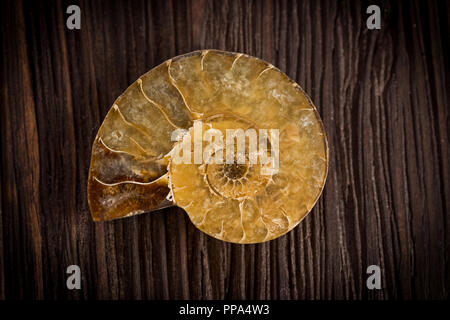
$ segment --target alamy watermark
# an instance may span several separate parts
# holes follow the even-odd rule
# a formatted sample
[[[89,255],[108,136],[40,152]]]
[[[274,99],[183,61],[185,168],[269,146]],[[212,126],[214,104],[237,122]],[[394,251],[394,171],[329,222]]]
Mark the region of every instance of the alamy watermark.
[[[277,174],[279,167],[279,129],[259,129],[249,128],[245,130],[241,128],[230,129],[226,129],[224,138],[222,131],[212,128],[203,131],[203,121],[194,121],[192,136],[187,129],[178,129],[173,132],[171,137],[172,141],[182,141],[173,150],[171,155],[172,161],[176,164],[204,164],[240,164],[261,165],[261,174],[266,175]]]
[[[381,29],[381,11],[379,6],[375,5],[369,5],[371,6],[367,7],[366,12],[367,14],[371,14],[368,18],[366,22],[366,25],[369,30],[380,29]]]
[[[67,7],[66,13],[71,15],[67,18],[66,23],[66,25],[69,30],[71,30],[75,29],[80,30],[81,28],[81,10],[79,6],[77,5],[71,5]]]
[[[367,279],[366,281],[366,285],[369,290],[377,289],[381,289],[381,270],[379,266],[377,265],[371,265],[367,267],[366,273],[370,275]]]
[[[81,270],[79,266],[77,265],[71,265],[67,267],[66,272],[66,273],[70,275],[67,279],[66,281],[66,285],[69,290],[80,289],[81,289]]]

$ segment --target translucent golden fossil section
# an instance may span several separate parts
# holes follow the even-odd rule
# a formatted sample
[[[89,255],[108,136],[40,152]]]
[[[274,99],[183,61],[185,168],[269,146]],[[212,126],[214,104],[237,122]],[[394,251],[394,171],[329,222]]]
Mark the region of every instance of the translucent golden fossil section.
[[[185,210],[195,226],[215,238],[236,243],[253,243],[267,241],[282,235],[296,226],[312,208],[320,195],[326,179],[328,163],[328,151],[326,139],[320,119],[314,107],[300,87],[272,65],[247,55],[210,50],[192,53],[169,60],[144,75],[128,88],[115,102],[106,117],[94,141],[88,187],[89,202],[94,220],[108,220],[153,210],[173,203]],[[261,174],[263,166],[248,163],[248,153],[244,164],[187,164],[172,162],[172,154],[188,140],[175,142],[170,139],[174,129],[185,128],[193,139],[193,125],[196,120],[201,120],[205,128],[213,128],[224,133],[229,128],[279,129],[279,169],[271,175]]]

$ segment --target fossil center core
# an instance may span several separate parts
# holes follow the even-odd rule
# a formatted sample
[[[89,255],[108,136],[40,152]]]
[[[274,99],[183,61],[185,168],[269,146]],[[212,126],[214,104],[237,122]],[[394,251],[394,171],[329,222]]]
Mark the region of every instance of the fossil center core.
[[[208,164],[206,169],[205,176],[207,183],[214,193],[225,198],[243,198],[251,196],[262,192],[270,179],[270,176],[260,174],[260,165],[254,165],[247,163],[244,164]]]
[[[244,164],[225,164],[223,167],[223,172],[224,176],[232,180],[237,180],[245,176],[245,175],[248,171],[248,165]]]

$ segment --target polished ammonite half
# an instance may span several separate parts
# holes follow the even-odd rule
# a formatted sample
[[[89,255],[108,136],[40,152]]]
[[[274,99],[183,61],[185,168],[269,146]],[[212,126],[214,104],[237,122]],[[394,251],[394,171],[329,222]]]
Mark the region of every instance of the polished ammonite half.
[[[323,190],[328,168],[328,152],[327,141],[319,115],[311,101],[299,86],[271,64],[244,54],[205,49],[173,58],[154,68],[139,78],[116,99],[101,126],[93,144],[88,186],[88,198],[93,220],[98,221],[116,219],[175,205],[184,209],[195,227],[216,238],[237,243],[255,243],[270,240],[285,234],[297,225],[313,207]],[[246,148],[240,154],[240,160],[229,163],[226,158],[226,145],[219,143],[217,136],[226,137],[230,129],[245,133]],[[250,149],[251,138],[248,132],[266,136],[268,159],[276,159],[276,168],[273,161],[254,163],[262,151]],[[196,146],[202,150],[202,161],[193,161]],[[179,155],[192,161],[174,161]],[[183,132],[177,136],[174,132]]]

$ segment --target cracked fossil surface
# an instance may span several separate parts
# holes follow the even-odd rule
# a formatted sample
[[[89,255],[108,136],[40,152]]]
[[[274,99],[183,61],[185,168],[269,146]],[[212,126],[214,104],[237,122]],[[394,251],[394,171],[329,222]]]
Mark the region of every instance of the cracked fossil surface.
[[[173,58],[152,69],[137,80],[118,97],[103,121],[93,144],[88,183],[88,201],[94,221],[112,220],[175,205],[184,209],[195,226],[212,237],[235,243],[258,243],[276,238],[291,230],[310,212],[323,190],[328,168],[328,150],[326,137],[318,114],[313,104],[300,87],[283,73],[268,63],[248,55],[214,50],[194,52]],[[255,164],[248,161],[251,154],[246,151],[243,163],[224,164],[193,163],[189,164],[172,161],[174,153],[187,143],[193,143],[193,128],[196,121],[202,121],[203,129],[212,128],[226,134],[226,129],[277,129],[279,133],[278,145],[279,155],[278,170],[262,174],[265,164]],[[172,133],[177,129],[186,129],[184,138],[172,142]]]

